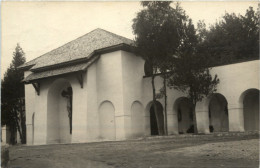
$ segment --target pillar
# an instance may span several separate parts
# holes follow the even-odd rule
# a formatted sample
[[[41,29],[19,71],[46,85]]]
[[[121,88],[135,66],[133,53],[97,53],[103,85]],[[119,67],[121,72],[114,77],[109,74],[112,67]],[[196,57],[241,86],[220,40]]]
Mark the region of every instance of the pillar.
[[[232,103],[234,104],[230,103],[228,107],[228,111],[229,115],[228,114],[229,120],[229,131],[232,132],[243,132],[244,130],[244,124],[243,107],[238,103]]]
[[[33,131],[32,124],[26,124],[26,144],[29,145],[33,145]]]
[[[197,127],[198,133],[203,133],[207,134],[210,133],[209,128],[209,121],[208,110],[208,106],[209,102],[208,99],[203,99],[202,101],[197,103],[195,111],[196,115]]]
[[[74,77],[72,81],[71,79],[71,83],[73,90],[73,98],[72,103],[73,101],[72,118],[72,138],[71,142],[74,143],[79,143],[86,142],[87,138],[87,86],[86,81],[84,81],[84,85],[82,89],[80,85],[76,80]]]
[[[168,131],[168,135],[177,134],[178,134],[178,123],[177,114],[175,113],[168,113],[167,116],[167,123]]]

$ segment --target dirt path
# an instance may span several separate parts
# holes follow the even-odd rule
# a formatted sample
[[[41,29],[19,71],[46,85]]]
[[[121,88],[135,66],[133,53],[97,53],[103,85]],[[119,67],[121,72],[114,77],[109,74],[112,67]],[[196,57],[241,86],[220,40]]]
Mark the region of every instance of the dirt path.
[[[108,142],[79,144],[57,145],[30,146],[18,146],[10,148],[10,167],[15,168],[21,167],[24,168],[31,167],[35,168],[46,167],[69,168],[74,167],[88,167],[92,168],[115,167],[122,168],[120,167],[134,168],[139,167],[143,168],[172,167],[180,168],[193,167],[244,167],[259,167],[259,148],[258,135],[252,136],[228,137],[199,136],[201,137],[172,138],[154,139],[132,141]]]

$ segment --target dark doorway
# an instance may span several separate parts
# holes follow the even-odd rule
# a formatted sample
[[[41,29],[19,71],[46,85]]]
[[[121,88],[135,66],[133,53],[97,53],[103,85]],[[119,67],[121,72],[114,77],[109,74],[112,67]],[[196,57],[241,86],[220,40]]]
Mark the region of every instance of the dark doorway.
[[[229,127],[228,110],[228,103],[226,99],[222,94],[218,93],[214,93],[210,99],[209,106],[209,124],[210,132],[227,132],[229,131]]]
[[[243,95],[244,95],[243,100],[243,104],[244,122],[244,127],[245,131],[259,131],[259,92],[260,94],[259,90],[255,89],[250,89],[246,91],[245,91]]]
[[[150,123],[151,131],[151,135],[159,135],[159,128],[160,130],[164,135],[164,123],[163,108],[161,104],[162,103],[156,102],[159,123],[157,123],[156,117],[153,105],[151,106],[150,111]]]
[[[193,120],[192,109],[192,104],[190,100],[186,97],[181,97],[177,99],[174,104],[174,109],[177,114],[178,120],[178,128],[179,134],[191,133],[192,131]]]

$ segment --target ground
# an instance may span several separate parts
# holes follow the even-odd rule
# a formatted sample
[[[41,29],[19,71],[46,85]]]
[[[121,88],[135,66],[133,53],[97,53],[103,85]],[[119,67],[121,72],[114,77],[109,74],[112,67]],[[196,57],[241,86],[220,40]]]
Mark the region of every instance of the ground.
[[[115,142],[103,142],[79,144],[41,145],[43,146],[14,146],[9,148],[10,154],[10,160],[9,167],[14,168],[44,167],[69,168],[73,167],[77,168],[82,167],[98,168],[109,167],[118,167],[135,168],[139,167],[144,168],[159,168],[174,167],[178,168],[195,167],[193,168],[202,167],[239,167],[243,168],[250,167],[259,167],[259,145],[258,134],[244,135],[246,134],[232,135],[213,134],[209,135],[172,136],[164,137],[157,137],[134,140]]]

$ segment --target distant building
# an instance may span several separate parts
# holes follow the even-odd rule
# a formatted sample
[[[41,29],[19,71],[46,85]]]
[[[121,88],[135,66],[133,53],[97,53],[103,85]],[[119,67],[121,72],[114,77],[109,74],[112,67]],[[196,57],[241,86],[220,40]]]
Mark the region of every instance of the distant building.
[[[20,69],[24,71],[27,136],[27,144],[69,143],[86,142],[108,140],[122,140],[158,134],[158,125],[163,125],[165,112],[163,98],[158,100],[159,122],[156,121],[152,106],[152,99],[151,78],[144,75],[144,60],[135,54],[133,44],[131,40],[100,29],[95,29],[89,33],[22,65]],[[211,70],[213,74],[218,74],[220,81],[217,92],[196,105],[196,113],[198,132],[203,133],[230,131],[242,131],[259,130],[259,59],[245,62],[215,67]],[[188,100],[182,92],[167,88],[167,122],[168,134],[187,133],[192,124],[191,108]],[[155,80],[157,92],[162,86],[162,80],[158,75]]]

